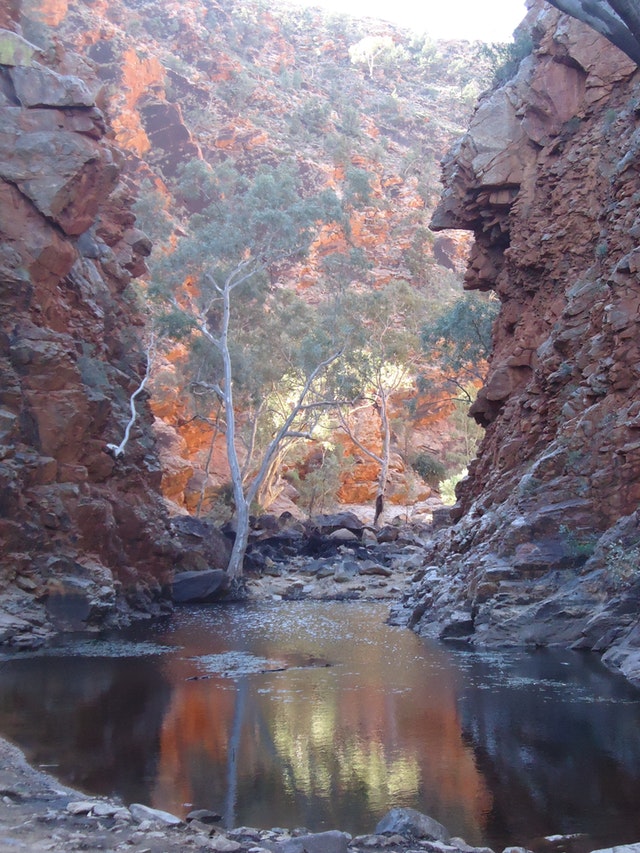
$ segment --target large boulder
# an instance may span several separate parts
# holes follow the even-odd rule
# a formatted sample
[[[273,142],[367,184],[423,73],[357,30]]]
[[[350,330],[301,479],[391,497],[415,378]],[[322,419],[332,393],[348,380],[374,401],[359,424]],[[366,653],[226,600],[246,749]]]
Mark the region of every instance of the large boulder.
[[[260,841],[260,846],[265,849],[274,851],[274,853],[348,853],[348,847],[350,838],[348,834],[334,830],[303,835],[281,842],[273,842],[266,840]]]
[[[172,599],[176,604],[199,603],[208,603],[224,598],[229,589],[229,578],[225,571],[217,569],[202,571],[190,571],[178,573],[174,576],[172,584]]]
[[[314,527],[323,535],[328,535],[338,530],[343,529],[350,531],[354,533],[361,534],[364,527],[363,523],[353,512],[341,512],[336,514],[321,515],[314,517],[312,521]]]
[[[375,834],[380,835],[386,833],[397,834],[446,843],[450,842],[450,835],[444,826],[432,818],[416,810],[408,808],[400,808],[392,810],[385,815],[376,827]]]
[[[180,560],[177,569],[181,572],[195,571],[199,572],[205,569],[225,570],[228,564],[231,551],[231,542],[219,529],[201,519],[185,515],[174,517],[171,521],[171,527],[174,538],[180,552]]]

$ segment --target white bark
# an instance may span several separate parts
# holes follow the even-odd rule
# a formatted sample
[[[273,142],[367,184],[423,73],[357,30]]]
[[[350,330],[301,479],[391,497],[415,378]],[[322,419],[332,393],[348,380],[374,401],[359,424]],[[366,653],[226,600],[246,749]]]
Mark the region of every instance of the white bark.
[[[251,505],[269,472],[274,459],[283,442],[294,434],[292,428],[299,413],[305,408],[313,408],[313,403],[305,407],[305,401],[317,378],[342,353],[336,353],[319,364],[308,377],[290,413],[267,447],[258,471],[247,486],[247,476],[240,463],[237,447],[236,422],[234,406],[233,373],[229,342],[231,311],[231,298],[233,291],[253,274],[253,267],[244,263],[229,274],[223,285],[219,285],[211,276],[209,281],[215,289],[222,304],[222,315],[219,335],[213,334],[208,327],[207,310],[200,313],[198,326],[200,331],[219,351],[223,364],[223,384],[214,386],[225,410],[226,428],[226,452],[231,476],[235,508],[236,534],[226,574],[233,580],[238,580],[242,574],[249,533],[249,513]],[[250,453],[254,450],[251,444]]]
[[[146,350],[146,367],[145,374],[140,384],[132,394],[130,398],[130,417],[125,429],[124,435],[122,441],[117,445],[110,443],[106,445],[107,449],[112,453],[115,458],[118,458],[124,454],[125,448],[130,438],[131,430],[137,418],[137,412],[135,404],[135,400],[143,390],[149,378],[152,362],[152,356],[154,343],[153,338]]]

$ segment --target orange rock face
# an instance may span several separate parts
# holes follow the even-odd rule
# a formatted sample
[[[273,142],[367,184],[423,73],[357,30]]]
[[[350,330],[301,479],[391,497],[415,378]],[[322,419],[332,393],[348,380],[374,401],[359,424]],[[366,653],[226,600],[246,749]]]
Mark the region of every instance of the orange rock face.
[[[68,9],[68,0],[22,0],[21,4],[23,13],[45,25],[50,26],[57,26],[66,16]]]
[[[630,594],[631,579],[620,580],[611,544],[632,550],[640,535],[637,513],[640,500],[640,445],[637,434],[640,351],[637,340],[640,170],[636,107],[640,92],[640,73],[628,58],[589,28],[538,3],[528,13],[535,46],[514,79],[482,100],[467,133],[445,165],[446,190],[434,218],[434,227],[473,229],[476,239],[466,276],[467,289],[495,289],[502,302],[488,378],[472,410],[488,431],[461,491],[455,517],[461,519],[439,557],[466,578],[456,593],[450,585],[446,607],[425,611],[436,632],[454,630],[456,607],[471,615],[471,642],[573,642],[603,651],[612,643],[624,646],[637,620],[635,603],[624,614],[606,610],[614,590],[623,596]],[[611,652],[610,660],[637,680],[637,658],[628,651]]]
[[[107,444],[119,445],[129,414],[129,399],[145,371],[145,358],[131,332],[143,321],[120,298],[134,271],[143,270],[150,243],[132,227],[131,199],[119,181],[120,154],[105,137],[105,125],[83,81],[50,67],[44,56],[13,32],[3,31],[3,86],[20,93],[21,105],[0,105],[0,245],[0,484],[1,520],[0,582],[4,592],[0,641],[20,645],[41,643],[57,629],[94,628],[108,621],[125,623],[136,612],[160,611],[160,584],[166,579],[171,551],[163,506],[158,498],[159,468],[150,431],[150,413],[143,400],[139,402],[139,416],[125,454],[117,459],[107,451]]]

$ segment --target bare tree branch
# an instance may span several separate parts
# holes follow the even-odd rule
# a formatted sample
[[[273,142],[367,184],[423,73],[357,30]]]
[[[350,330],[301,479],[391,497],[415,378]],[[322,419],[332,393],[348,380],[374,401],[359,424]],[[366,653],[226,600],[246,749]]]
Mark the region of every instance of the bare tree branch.
[[[247,500],[249,504],[253,501],[262,482],[267,473],[270,462],[277,449],[279,444],[289,431],[316,379],[321,373],[342,355],[342,351],[333,354],[316,366],[307,379],[289,415],[270,443],[264,455],[262,464],[247,494]]]
[[[338,409],[338,415],[342,428],[350,440],[365,454],[376,462],[381,465],[383,464],[383,459],[360,442],[346,420],[341,409]]]
[[[224,401],[224,394],[221,386],[217,383],[209,383],[202,381],[195,381],[189,384],[195,394],[202,393],[208,391],[215,393],[220,401]]]
[[[130,397],[130,417],[125,429],[124,437],[118,446],[109,442],[106,446],[115,458],[119,458],[123,454],[130,437],[131,430],[137,418],[137,413],[135,405],[135,401],[137,397],[143,390],[149,379],[151,368],[155,342],[154,336],[151,335],[149,343],[146,349],[146,367],[145,374],[139,385]]]

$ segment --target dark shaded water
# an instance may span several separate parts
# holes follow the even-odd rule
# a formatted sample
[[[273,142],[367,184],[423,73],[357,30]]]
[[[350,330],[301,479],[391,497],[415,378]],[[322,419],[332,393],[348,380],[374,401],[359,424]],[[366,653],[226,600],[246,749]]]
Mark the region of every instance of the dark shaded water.
[[[211,808],[223,814],[227,825],[288,826],[368,832],[389,808],[406,805],[427,813],[470,842],[501,848],[549,834],[588,833],[591,847],[640,840],[640,693],[606,672],[596,659],[579,654],[511,651],[487,654],[451,650],[385,624],[386,607],[376,604],[299,602],[242,607],[204,607],[180,611],[171,622],[141,640],[131,636],[64,646],[45,654],[5,658],[0,664],[0,732],[22,747],[33,764],[44,765],[64,781],[90,793],[115,795],[183,815],[193,808]]]

